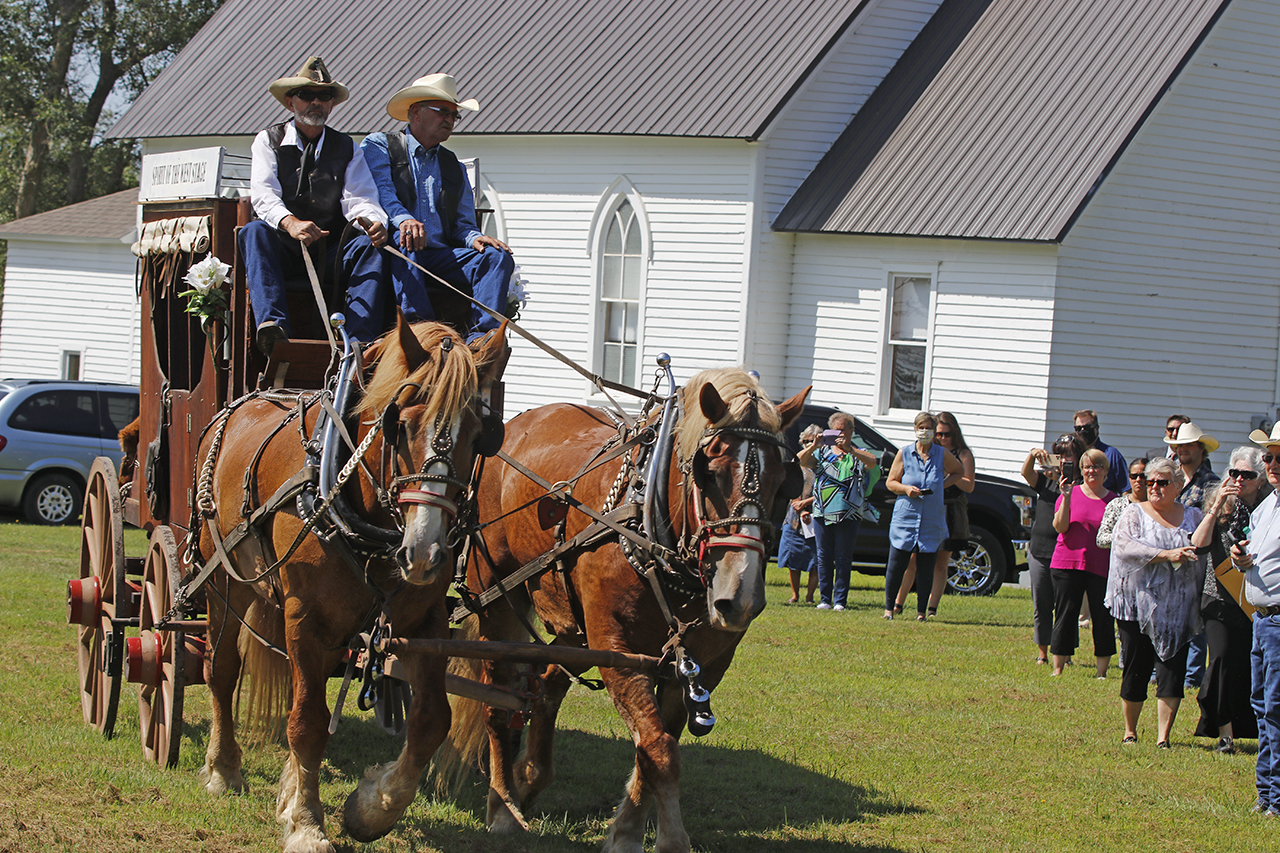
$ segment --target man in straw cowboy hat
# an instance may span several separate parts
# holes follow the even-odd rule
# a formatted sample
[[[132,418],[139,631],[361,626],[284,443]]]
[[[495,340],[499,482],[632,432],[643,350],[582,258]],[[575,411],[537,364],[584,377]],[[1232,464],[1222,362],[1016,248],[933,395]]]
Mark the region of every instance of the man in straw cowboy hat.
[[[1220,477],[1212,471],[1207,455],[1219,447],[1219,442],[1211,435],[1205,433],[1192,422],[1188,421],[1179,425],[1173,437],[1166,435],[1164,441],[1175,451],[1187,483],[1176,498],[1183,506],[1203,509],[1207,489],[1220,481]],[[1200,633],[1191,638],[1185,677],[1186,686],[1193,689],[1199,687],[1204,677],[1207,658],[1207,642],[1204,634]]]
[[[1263,460],[1268,480],[1275,490],[1263,500],[1250,516],[1250,537],[1231,548],[1231,559],[1234,567],[1245,573],[1244,586],[1246,600],[1257,609],[1253,619],[1253,641],[1251,653],[1252,683],[1251,703],[1257,720],[1259,739],[1256,768],[1257,799],[1253,811],[1280,818],[1280,424],[1276,424],[1270,435],[1256,428],[1250,435],[1250,440],[1264,449]]]
[[[400,247],[410,259],[500,314],[505,310],[514,263],[509,246],[480,232],[476,222],[473,188],[457,157],[443,145],[465,114],[481,109],[476,99],[458,100],[455,78],[445,73],[423,76],[394,94],[385,109],[392,118],[408,123],[404,130],[371,134],[360,143]],[[471,341],[497,327],[498,321],[403,260],[392,257],[390,264],[395,300],[408,319],[435,319],[461,327]]]
[[[289,338],[290,327],[285,294],[287,281],[306,280],[308,273],[301,253],[308,246],[319,274],[339,264],[348,281],[348,332],[357,340],[369,340],[384,331],[380,297],[385,273],[380,247],[387,242],[386,215],[378,204],[377,190],[363,157],[350,137],[325,126],[332,108],[349,97],[347,87],[333,79],[320,56],[311,56],[295,74],[273,81],[269,91],[293,116],[258,133],[252,144],[251,201],[258,219],[239,230],[238,246],[245,263],[258,347],[268,354],[276,341]],[[344,242],[347,223],[361,218],[371,223],[367,235],[353,229]],[[368,305],[378,305],[376,314]]]

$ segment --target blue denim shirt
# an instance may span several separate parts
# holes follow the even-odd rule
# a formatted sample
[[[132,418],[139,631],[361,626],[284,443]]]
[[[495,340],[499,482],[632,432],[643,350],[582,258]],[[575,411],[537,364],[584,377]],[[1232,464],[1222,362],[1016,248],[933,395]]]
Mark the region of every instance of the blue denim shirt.
[[[405,220],[414,219],[424,224],[426,248],[440,249],[461,246],[470,247],[473,241],[483,235],[476,223],[474,195],[467,172],[463,168],[463,190],[459,200],[454,233],[445,234],[437,208],[442,191],[441,177],[438,159],[438,145],[428,150],[411,134],[407,125],[405,131],[411,172],[416,190],[416,203],[413,211],[405,208],[395,193],[386,136],[383,132],[372,133],[361,142],[361,149],[378,190],[380,203],[388,215],[393,232],[398,230]]]
[[[932,494],[918,498],[909,498],[901,494],[895,498],[889,533],[890,544],[897,549],[907,551],[918,550],[923,553],[937,552],[948,535],[942,483],[946,478],[944,458],[946,451],[936,443],[931,445],[927,459],[920,457],[915,445],[913,441],[901,448],[903,462],[902,483],[924,489],[932,489]]]

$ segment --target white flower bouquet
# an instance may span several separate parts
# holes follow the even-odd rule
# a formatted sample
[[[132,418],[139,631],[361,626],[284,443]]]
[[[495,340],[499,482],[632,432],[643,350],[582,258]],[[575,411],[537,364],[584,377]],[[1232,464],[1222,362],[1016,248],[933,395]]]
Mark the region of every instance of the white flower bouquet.
[[[227,322],[229,302],[227,293],[221,286],[230,282],[230,266],[211,255],[204,260],[192,265],[184,277],[184,281],[191,287],[178,295],[187,298],[188,302],[185,311],[200,317],[201,325],[208,333],[209,325],[214,320]]]

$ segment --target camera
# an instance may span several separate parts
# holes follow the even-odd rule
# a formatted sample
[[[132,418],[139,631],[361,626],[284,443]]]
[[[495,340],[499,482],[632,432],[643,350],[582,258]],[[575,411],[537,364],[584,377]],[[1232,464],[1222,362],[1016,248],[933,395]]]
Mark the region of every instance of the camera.
[[[831,446],[835,445],[842,435],[842,431],[837,429],[829,429],[823,431],[819,440],[821,445]]]

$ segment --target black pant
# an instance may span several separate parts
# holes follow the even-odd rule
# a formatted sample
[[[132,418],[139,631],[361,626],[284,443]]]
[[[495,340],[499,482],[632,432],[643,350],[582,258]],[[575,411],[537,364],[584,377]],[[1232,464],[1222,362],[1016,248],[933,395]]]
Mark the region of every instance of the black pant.
[[[891,547],[886,569],[886,602],[885,609],[892,611],[896,604],[896,598],[901,587],[902,580],[913,552]],[[936,552],[914,552],[917,559],[917,567],[915,585],[919,615],[926,615],[928,601],[931,595],[934,576],[934,567],[936,560]]]
[[[1148,688],[1153,670],[1156,676],[1156,696],[1160,698],[1181,699],[1184,695],[1184,682],[1189,645],[1185,644],[1167,660],[1159,659],[1150,638],[1142,631],[1138,622],[1121,620],[1118,622],[1125,663],[1121,684],[1120,698],[1132,702],[1144,702],[1148,695]]]
[[[1082,602],[1087,594],[1090,605],[1095,657],[1110,657],[1116,653],[1114,620],[1105,605],[1106,578],[1083,570],[1053,568],[1051,572],[1055,596],[1055,618],[1050,647],[1051,654],[1062,656],[1073,656],[1078,640],[1078,621]]]
[[[1234,738],[1256,738],[1258,725],[1250,703],[1252,680],[1250,654],[1252,643],[1252,624],[1235,601],[1215,601],[1202,610],[1208,647],[1208,664],[1197,700],[1202,714],[1194,734],[1203,737],[1219,737],[1219,726],[1232,724]]]

